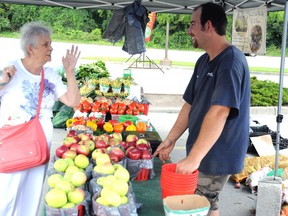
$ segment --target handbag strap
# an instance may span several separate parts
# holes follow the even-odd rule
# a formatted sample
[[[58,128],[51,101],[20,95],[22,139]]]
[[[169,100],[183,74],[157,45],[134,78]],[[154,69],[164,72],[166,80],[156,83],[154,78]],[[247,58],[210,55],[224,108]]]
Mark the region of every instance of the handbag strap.
[[[44,87],[44,71],[42,67],[41,75],[40,90],[39,92],[38,105],[35,117],[37,117],[38,119],[40,112],[40,110],[42,99]]]

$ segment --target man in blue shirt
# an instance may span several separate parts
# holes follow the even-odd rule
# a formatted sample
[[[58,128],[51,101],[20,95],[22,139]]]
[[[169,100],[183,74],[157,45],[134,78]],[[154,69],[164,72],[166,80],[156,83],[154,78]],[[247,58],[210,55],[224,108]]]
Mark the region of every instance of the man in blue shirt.
[[[187,32],[192,38],[192,43],[195,48],[200,48],[206,51],[197,61],[194,72],[183,96],[185,102],[174,125],[166,138],[159,146],[153,156],[159,155],[160,160],[164,161],[169,159],[169,154],[173,149],[177,141],[188,127],[189,134],[186,145],[186,149],[187,157],[177,162],[176,173],[189,174],[198,169],[199,173],[196,193],[205,196],[209,201],[211,205],[209,216],[219,216],[218,198],[220,193],[231,174],[239,173],[243,169],[245,157],[249,141],[249,121],[250,99],[250,78],[248,65],[245,56],[240,50],[228,43],[226,39],[226,34],[227,18],[224,9],[219,5],[212,3],[205,3],[196,8],[191,17],[190,25]]]

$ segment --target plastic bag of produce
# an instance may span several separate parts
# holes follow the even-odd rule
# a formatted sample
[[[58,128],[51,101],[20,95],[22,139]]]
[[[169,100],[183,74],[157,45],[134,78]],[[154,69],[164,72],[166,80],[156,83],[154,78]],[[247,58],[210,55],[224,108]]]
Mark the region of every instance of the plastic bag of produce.
[[[99,197],[99,193],[97,193],[93,196],[92,201],[93,215],[96,216],[112,216],[110,215],[117,216],[138,216],[137,211],[137,209],[134,198],[133,199],[133,194],[127,194],[128,200],[126,204],[122,204],[117,207],[111,207],[103,205],[95,201]]]
[[[130,180],[145,180],[152,179],[155,177],[155,173],[153,167],[153,159],[141,160],[134,160],[127,158],[127,170],[129,171],[130,175]]]
[[[92,214],[90,214],[91,202],[91,195],[88,191],[84,191],[85,193],[85,200],[71,208],[53,208],[47,205],[47,202],[45,205],[46,212],[46,216],[87,216]]]

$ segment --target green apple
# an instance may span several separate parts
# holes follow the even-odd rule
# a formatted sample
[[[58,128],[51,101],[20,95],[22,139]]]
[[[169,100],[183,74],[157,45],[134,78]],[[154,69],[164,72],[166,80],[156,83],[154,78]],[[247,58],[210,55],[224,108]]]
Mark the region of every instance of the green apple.
[[[124,195],[125,196],[121,196],[121,204],[125,204],[124,205],[128,203],[128,197]]]
[[[74,162],[77,167],[85,169],[89,164],[89,159],[86,155],[80,154],[76,156],[74,160]]]
[[[106,175],[108,176],[101,177],[97,179],[97,184],[101,185],[103,187],[111,187],[111,186],[114,182],[116,179],[117,178],[113,175]]]
[[[116,178],[111,186],[111,189],[116,192],[121,196],[123,196],[127,194],[129,187],[128,183],[126,183],[128,182],[120,179],[118,179]]]
[[[71,181],[64,179],[60,181],[56,184],[55,188],[63,190],[66,194],[71,191],[75,188],[73,184],[72,185]]]
[[[68,165],[68,166],[73,165],[74,165],[74,160],[71,158],[68,157],[63,159],[66,161],[67,161]]]
[[[110,162],[111,164],[111,161],[109,155],[105,153],[101,154],[96,157],[96,165],[104,165],[102,164],[106,163]]]
[[[66,162],[64,159],[60,158],[56,160],[53,165],[54,169],[60,172],[65,172],[65,171],[68,166],[67,160]]]
[[[48,185],[50,188],[54,188],[59,181],[63,179],[63,176],[60,174],[55,173],[48,177],[47,181]]]
[[[79,171],[81,170],[75,165],[69,165],[65,171],[65,173],[72,174]]]
[[[48,206],[54,208],[60,208],[66,204],[67,202],[67,198],[66,194],[63,190],[55,188],[54,188],[47,192],[47,194],[45,196],[45,200]]]
[[[109,206],[108,202],[102,197],[101,196],[97,198],[96,201],[96,202],[100,204],[100,205]]]
[[[99,166],[101,166],[101,174],[105,174],[109,175],[114,174],[115,170],[113,164],[110,162],[106,162],[108,163],[105,163]]]
[[[63,179],[70,181],[71,181],[71,178],[73,173],[65,173],[63,177]]]
[[[118,179],[124,180],[124,181],[128,182],[130,179],[130,174],[126,168],[117,168],[115,172],[114,171],[114,176]]]
[[[67,196],[68,197],[68,201],[72,203],[77,204],[83,202],[85,198],[85,193],[83,189],[79,188],[75,188],[75,189],[69,192]]]
[[[121,205],[121,196],[117,193],[116,192],[104,187],[101,191],[100,193],[104,200],[106,200],[109,206],[117,207]]]
[[[77,187],[80,186],[84,185],[86,183],[87,179],[87,177],[85,173],[81,171],[79,171],[74,173],[73,173],[71,177],[71,181],[73,185]]]
[[[75,204],[73,203],[69,202],[67,203],[63,206],[60,208],[74,208],[75,206]]]

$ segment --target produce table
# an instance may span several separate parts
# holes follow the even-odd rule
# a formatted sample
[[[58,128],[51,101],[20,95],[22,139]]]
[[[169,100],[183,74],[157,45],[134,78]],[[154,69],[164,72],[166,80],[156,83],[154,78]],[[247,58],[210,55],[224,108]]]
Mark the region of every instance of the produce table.
[[[154,178],[146,181],[133,181],[132,184],[134,192],[136,196],[136,199],[137,203],[142,203],[142,208],[138,210],[138,215],[141,216],[160,216],[165,215],[163,207],[162,198],[162,194],[160,186],[160,179],[162,163],[157,156],[155,159],[154,157],[154,170],[155,174],[156,174]]]

